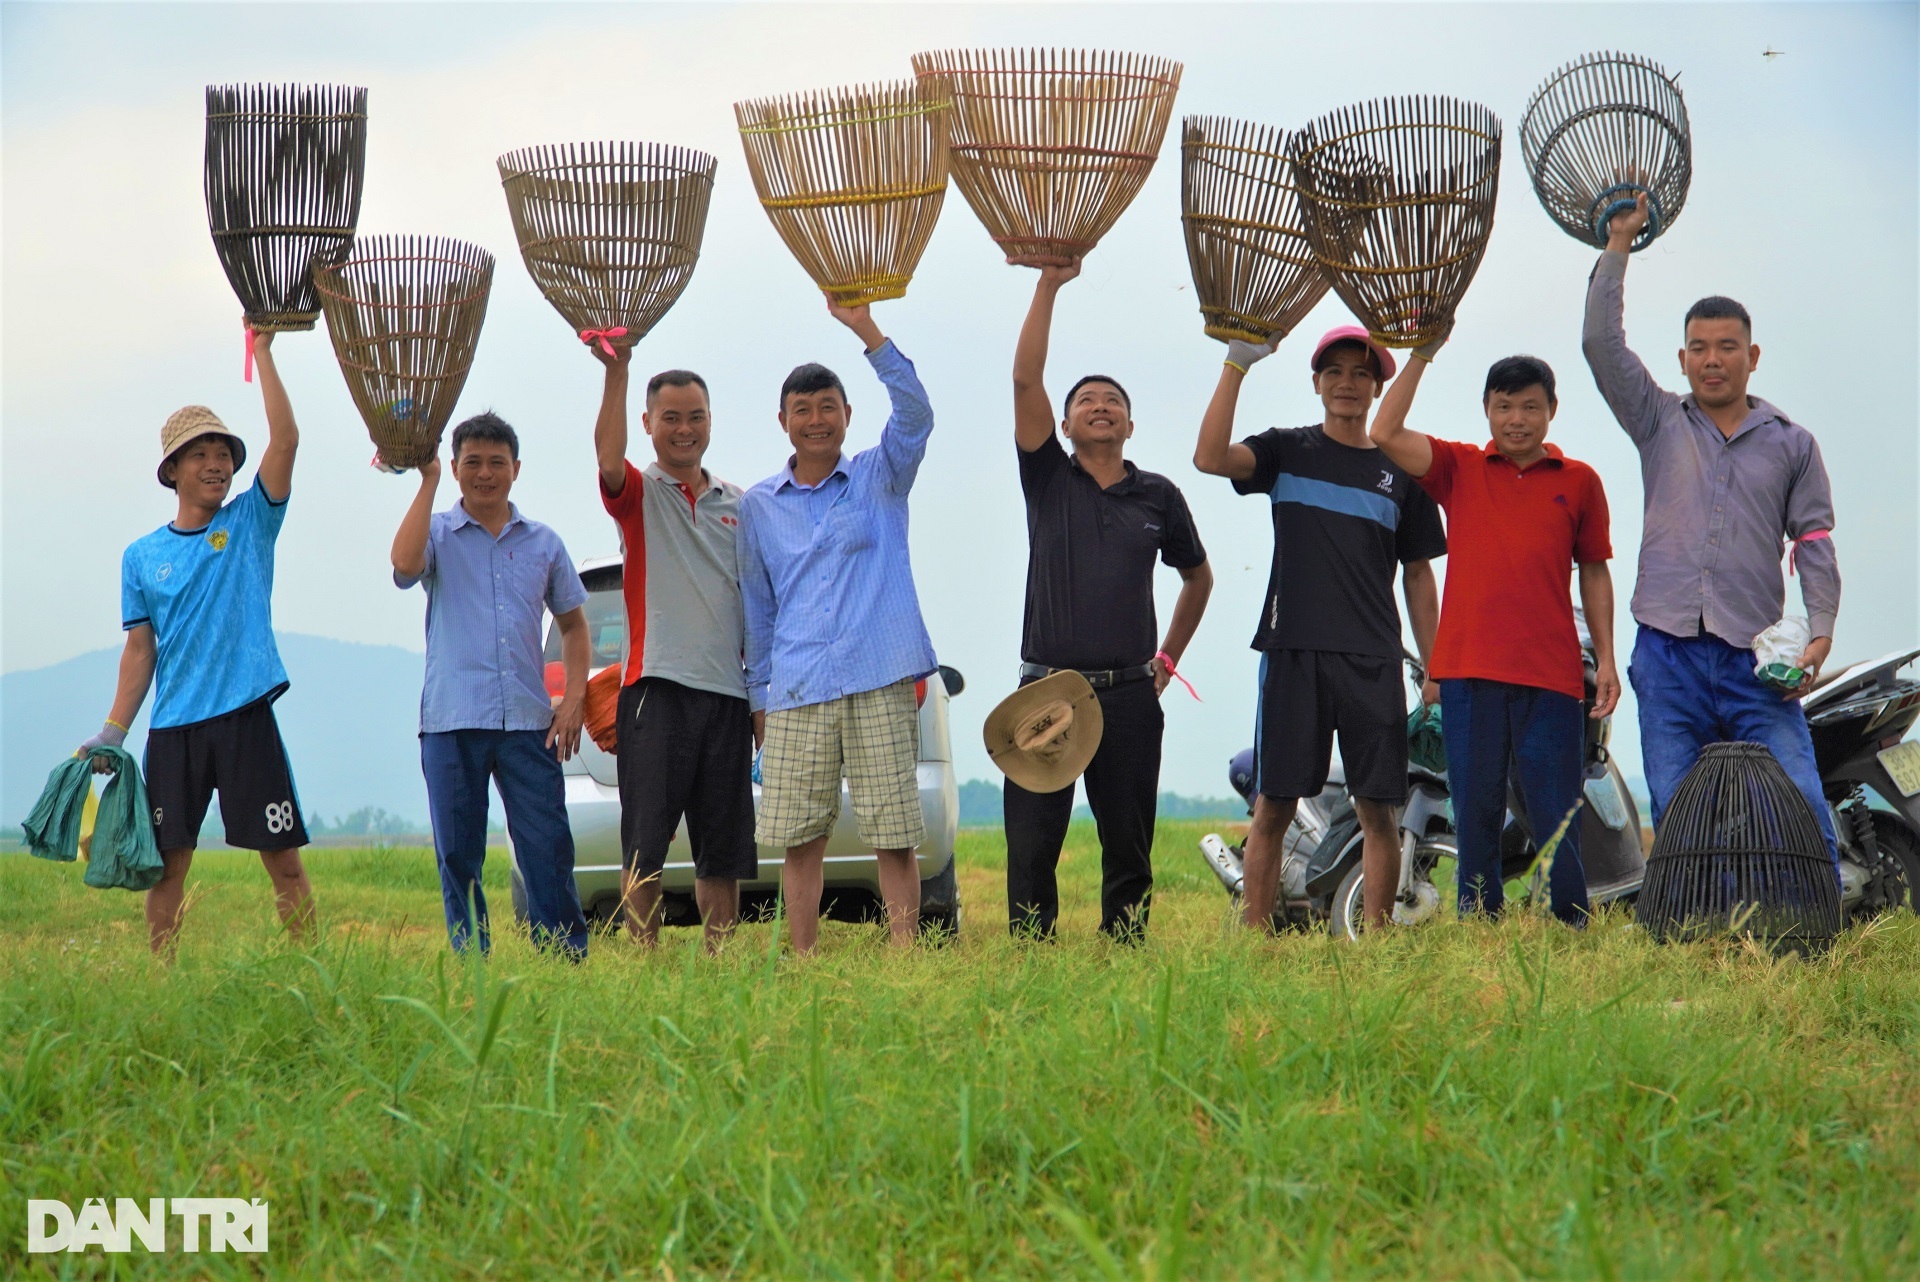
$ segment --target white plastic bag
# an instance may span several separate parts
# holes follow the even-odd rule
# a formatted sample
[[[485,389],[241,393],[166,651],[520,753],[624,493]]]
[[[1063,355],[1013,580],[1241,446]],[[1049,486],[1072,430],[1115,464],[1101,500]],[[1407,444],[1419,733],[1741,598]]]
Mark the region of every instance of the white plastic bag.
[[[1801,616],[1787,616],[1758,635],[1754,640],[1755,674],[1762,682],[1782,690],[1797,689],[1806,675],[1797,663],[1811,643],[1812,635],[1809,620]]]

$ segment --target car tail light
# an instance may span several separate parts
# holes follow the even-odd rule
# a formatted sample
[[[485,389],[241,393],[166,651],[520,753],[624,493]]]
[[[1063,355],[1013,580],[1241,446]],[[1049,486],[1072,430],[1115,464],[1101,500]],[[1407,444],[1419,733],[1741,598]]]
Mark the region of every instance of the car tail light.
[[[544,683],[547,693],[553,697],[559,697],[565,694],[566,683],[564,663],[558,662],[548,662],[544,668]]]
[[[923,678],[915,682],[916,707],[923,707],[926,699],[927,691],[927,680]]]

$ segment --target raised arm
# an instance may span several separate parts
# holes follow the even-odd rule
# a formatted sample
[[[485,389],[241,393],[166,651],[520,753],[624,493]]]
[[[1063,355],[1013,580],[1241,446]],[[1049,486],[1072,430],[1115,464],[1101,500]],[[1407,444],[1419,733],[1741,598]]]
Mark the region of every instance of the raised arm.
[[[253,332],[250,336],[269,432],[268,444],[261,456],[256,475],[268,499],[277,504],[285,501],[290,496],[292,472],[299,442],[299,434],[290,401],[271,354],[274,335],[270,332]]]
[[[869,306],[841,307],[828,298],[829,312],[859,337],[870,365],[888,392],[890,413],[877,450],[888,475],[888,488],[902,496],[910,491],[924,457],[933,424],[932,405],[911,361],[886,337],[872,319]]]
[[[1055,298],[1060,288],[1080,274],[1082,260],[1076,257],[1070,264],[1041,267],[1032,301],[1017,341],[1013,365],[1014,418],[1017,447],[1029,454],[1045,443],[1057,426],[1044,381]]]
[[[632,347],[615,348],[611,357],[594,343],[589,348],[605,368],[602,400],[595,426],[594,439],[600,477],[607,495],[618,495],[624,487],[629,430],[627,405]]]
[[[441,473],[441,464],[436,454],[419,468],[420,486],[397,531],[390,553],[396,584],[402,587],[409,587],[426,575],[428,561],[428,546],[433,503]]]
[[[1240,388],[1251,366],[1272,353],[1277,348],[1277,340],[1264,345],[1257,345],[1236,340],[1230,342],[1215,391],[1203,417],[1193,461],[1196,469],[1204,473],[1240,481],[1252,477],[1257,469],[1257,461],[1251,449],[1232,440]]]
[[[1589,279],[1582,341],[1583,352],[1601,393],[1624,430],[1638,445],[1649,441],[1657,431],[1662,410],[1679,398],[1659,387],[1641,360],[1627,346],[1623,326],[1624,280],[1631,243],[1647,222],[1646,196],[1642,194],[1633,209],[1616,214],[1610,223],[1608,245]]]
[[[1425,369],[1432,361],[1446,340],[1445,335],[1415,350],[1383,397],[1369,429],[1370,439],[1395,463],[1412,476],[1423,477],[1431,470],[1433,463],[1432,444],[1425,434],[1407,429],[1406,421]]]

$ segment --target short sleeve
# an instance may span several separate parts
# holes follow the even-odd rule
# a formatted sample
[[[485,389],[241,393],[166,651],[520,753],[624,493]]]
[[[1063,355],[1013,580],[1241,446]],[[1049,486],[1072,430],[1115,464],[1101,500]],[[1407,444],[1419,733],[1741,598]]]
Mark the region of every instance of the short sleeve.
[[[1613,555],[1610,537],[1610,512],[1602,480],[1597,472],[1589,469],[1586,474],[1587,482],[1585,500],[1581,506],[1579,522],[1575,532],[1574,559],[1577,564],[1588,564],[1609,561]]]
[[[1396,557],[1403,564],[1434,559],[1447,554],[1447,543],[1440,511],[1434,500],[1423,487],[1416,485],[1409,487],[1396,534]]]
[[[1161,546],[1161,558],[1164,564],[1177,570],[1188,570],[1205,563],[1206,554],[1199,537],[1188,505],[1181,491],[1169,482],[1166,487],[1166,520]]]
[[[131,630],[139,625],[151,623],[151,615],[142,585],[140,573],[133,547],[129,547],[123,554],[122,567],[122,604],[123,630]]]
[[[271,541],[276,539],[283,524],[291,494],[277,503],[269,497],[261,480],[256,476],[254,483],[238,502],[245,505],[240,514],[260,531]]]
[[[429,529],[424,548],[423,568],[419,575],[403,575],[397,568],[393,572],[393,580],[396,587],[405,590],[419,583],[433,579],[437,568],[437,546],[445,531],[445,525],[439,513],[429,517]]]
[[[1429,436],[1431,455],[1431,464],[1427,473],[1417,479],[1421,488],[1439,504],[1444,505],[1448,503],[1457,471],[1456,443]]]
[[[1069,460],[1057,434],[1050,432],[1046,440],[1032,451],[1017,448],[1020,478],[1024,495],[1029,499],[1037,497],[1056,476],[1068,466]]]
[[[588,594],[567,550],[557,534],[551,534],[550,539],[549,574],[546,595],[546,604],[551,613],[557,617],[579,608],[587,602]]]
[[[1284,445],[1279,429],[1270,429],[1240,441],[1253,453],[1256,462],[1255,471],[1250,477],[1233,479],[1232,483],[1236,492],[1243,495],[1269,494],[1277,482],[1284,466]]]
[[[607,490],[604,478],[596,473],[596,480],[605,511],[617,521],[624,523],[638,521],[642,515],[644,498],[644,476],[631,462],[623,460],[624,480],[622,488],[616,496]]]

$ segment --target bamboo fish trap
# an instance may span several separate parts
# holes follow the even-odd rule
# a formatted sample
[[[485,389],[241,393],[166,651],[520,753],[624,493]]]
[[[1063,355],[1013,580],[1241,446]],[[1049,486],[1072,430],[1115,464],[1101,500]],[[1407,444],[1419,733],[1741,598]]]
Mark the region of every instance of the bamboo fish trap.
[[[1630,248],[1643,249],[1673,224],[1685,203],[1691,181],[1691,140],[1687,111],[1676,78],[1648,59],[1620,53],[1589,54],[1555,72],[1532,96],[1519,130],[1524,162],[1541,205],[1560,227],[1578,240],[1604,248],[1612,215],[1632,206],[1640,193],[1647,193],[1649,220]]]
[[[953,102],[953,170],[956,183],[1011,265],[1062,265],[1090,251],[1115,223],[1144,185],[1164,138],[1182,73],[1181,63],[1124,53],[1054,50],[956,50],[915,54],[912,64],[923,83],[938,83]]]
[[[1289,333],[1324,296],[1330,286],[1307,242],[1297,198],[1285,163],[1285,131],[1247,122],[1207,117],[1186,117],[1182,134],[1182,216],[1190,267],[1207,334],[1215,339],[1263,343]]]
[[[382,460],[397,468],[417,467],[432,458],[467,377],[484,320],[495,260],[483,249],[461,241],[439,237],[379,236],[358,240],[343,262],[316,270],[315,281],[338,362]]]
[[[1483,256],[1492,227],[1498,184],[1502,125],[1484,106],[1438,97],[1400,97],[1348,106],[1312,122],[1289,138],[1289,155],[1309,243],[1339,296],[1379,343],[1415,348],[1444,333]]]
[[[258,331],[312,330],[321,309],[312,282],[312,264],[338,262],[353,242],[361,198],[366,136],[366,89],[327,85],[215,85],[206,87],[204,193],[213,243],[229,282],[242,303],[248,328]]]
[[[816,284],[841,306],[854,306],[903,296],[937,222],[947,186],[949,113],[947,99],[910,81],[739,102],[734,105],[747,163],[758,196],[777,232]]]
[[[542,294],[585,341],[605,343],[609,349],[636,345],[667,312],[686,288],[699,256],[717,162],[713,156],[694,150],[640,143],[610,142],[527,148],[499,157],[497,164],[524,264]]]

